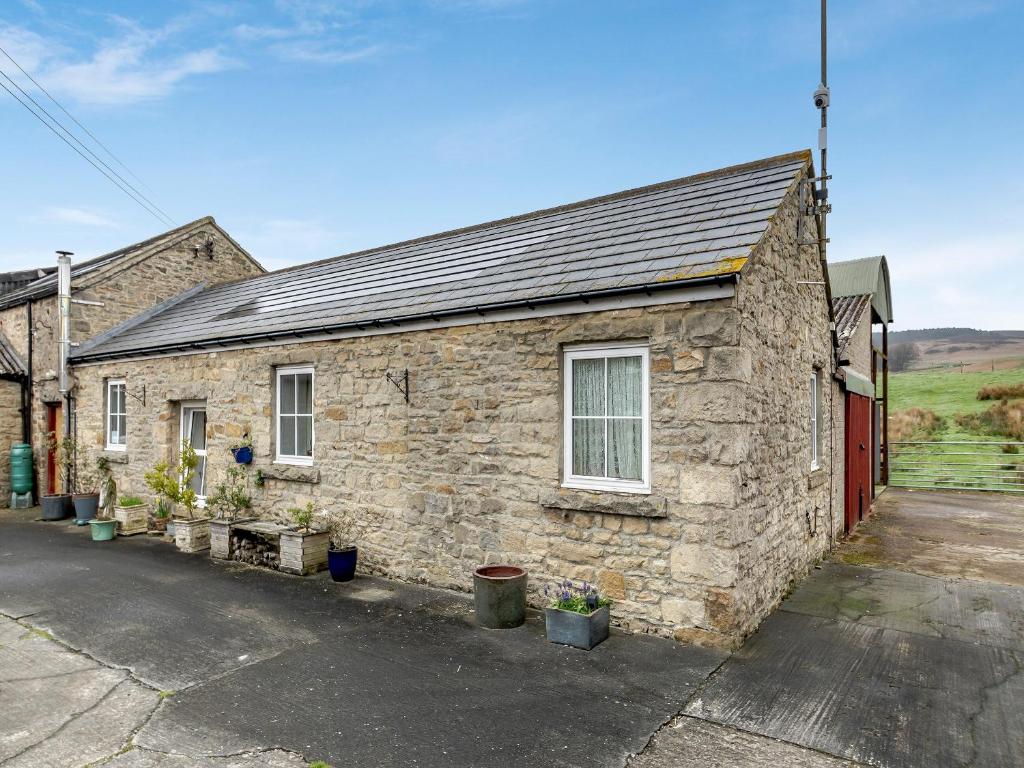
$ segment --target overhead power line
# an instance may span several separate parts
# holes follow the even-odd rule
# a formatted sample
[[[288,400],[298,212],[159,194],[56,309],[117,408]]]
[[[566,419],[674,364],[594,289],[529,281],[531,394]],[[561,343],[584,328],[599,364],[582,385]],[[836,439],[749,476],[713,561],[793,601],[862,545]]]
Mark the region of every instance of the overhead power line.
[[[54,104],[87,135],[111,158],[130,175],[151,193],[155,192],[84,125],[77,119],[40,83],[7,52],[1,45],[0,52],[9,60]]]
[[[138,196],[131,191],[133,188],[124,181],[125,186],[117,180],[120,176],[114,172],[109,173],[99,164],[84,153],[41,116],[25,101],[2,81],[0,81],[0,86],[10,94],[21,105],[60,139],[128,196],[152,215],[163,223],[172,226],[174,222],[157,208],[152,208],[144,201],[144,197]],[[0,70],[0,74],[20,91],[25,92],[5,73]],[[100,159],[103,166],[109,167]],[[87,152],[92,153],[83,145]],[[33,99],[27,97],[34,103]],[[62,130],[67,130],[60,126]],[[71,137],[76,138],[69,133]]]

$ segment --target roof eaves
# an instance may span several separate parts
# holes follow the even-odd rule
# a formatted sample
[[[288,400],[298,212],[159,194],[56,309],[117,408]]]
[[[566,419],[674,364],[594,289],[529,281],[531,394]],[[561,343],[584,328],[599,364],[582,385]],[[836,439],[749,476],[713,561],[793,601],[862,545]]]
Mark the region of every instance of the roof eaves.
[[[517,300],[383,318],[370,319],[311,327],[306,329],[291,329],[202,339],[183,344],[177,343],[133,349],[90,352],[101,346],[104,341],[149,318],[135,318],[78,348],[72,358],[73,362],[88,363],[106,360],[148,356],[230,345],[241,345],[341,332],[347,330],[392,325],[398,328],[404,323],[441,319],[465,315],[479,315],[483,317],[490,313],[523,308],[531,309],[546,305],[581,301],[586,303],[594,299],[641,293],[648,294],[674,289],[734,283],[739,279],[737,271],[701,277],[672,281],[665,281],[593,291]],[[150,317],[190,297],[184,294],[154,309]],[[193,295],[199,291],[193,288]]]

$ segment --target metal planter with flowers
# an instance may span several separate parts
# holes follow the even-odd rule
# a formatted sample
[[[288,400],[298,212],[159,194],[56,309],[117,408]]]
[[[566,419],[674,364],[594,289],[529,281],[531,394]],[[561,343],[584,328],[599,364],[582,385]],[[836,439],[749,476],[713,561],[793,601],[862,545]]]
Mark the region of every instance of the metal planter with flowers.
[[[590,650],[608,638],[609,630],[611,601],[600,594],[596,587],[584,581],[579,586],[568,580],[545,586],[544,593],[551,603],[546,609],[546,632],[549,641],[586,650]]]

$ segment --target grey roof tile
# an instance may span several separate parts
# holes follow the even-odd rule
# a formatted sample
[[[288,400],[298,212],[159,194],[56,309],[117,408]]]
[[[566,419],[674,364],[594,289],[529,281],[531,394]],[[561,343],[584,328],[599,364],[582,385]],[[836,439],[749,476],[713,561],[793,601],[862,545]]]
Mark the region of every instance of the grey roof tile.
[[[201,346],[229,339],[262,340],[269,334],[303,331],[461,311],[528,300],[546,300],[656,282],[675,284],[706,276],[724,276],[738,272],[788,189],[811,161],[805,151],[490,223],[304,265],[204,290],[74,352],[75,360],[137,355],[189,345]]]

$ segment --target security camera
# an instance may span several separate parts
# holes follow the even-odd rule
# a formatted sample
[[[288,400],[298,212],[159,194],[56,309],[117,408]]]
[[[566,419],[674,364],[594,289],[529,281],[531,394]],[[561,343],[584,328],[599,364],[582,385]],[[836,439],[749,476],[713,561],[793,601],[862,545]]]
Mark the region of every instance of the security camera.
[[[813,94],[815,108],[822,109],[829,107],[830,93],[829,88],[822,84],[820,84]]]

